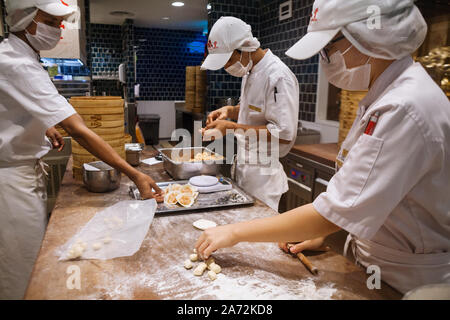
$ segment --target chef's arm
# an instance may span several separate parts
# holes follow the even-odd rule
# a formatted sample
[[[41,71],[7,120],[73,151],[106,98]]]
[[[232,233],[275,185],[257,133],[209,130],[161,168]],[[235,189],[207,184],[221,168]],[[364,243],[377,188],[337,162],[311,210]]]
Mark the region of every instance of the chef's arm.
[[[282,214],[271,217],[235,224],[233,233],[238,242],[300,242],[311,239],[327,236],[340,230],[340,228],[328,220],[322,217],[314,208],[312,204],[308,204]]]
[[[127,175],[137,186],[143,195],[143,198],[152,198],[152,194],[150,186],[159,194],[162,193],[160,189],[151,178],[129,165],[125,160],[121,158],[113,148],[96,134],[85,125],[80,115],[75,114],[70,117],[62,121],[60,125],[66,132],[82,146],[92,154],[106,163]]]
[[[327,236],[340,230],[340,228],[324,218],[315,210],[312,204],[308,204],[303,206],[282,214],[266,218],[259,219],[207,229],[200,237],[196,244],[196,248],[201,256],[207,258],[210,254],[219,249],[236,245],[241,242],[300,242]]]

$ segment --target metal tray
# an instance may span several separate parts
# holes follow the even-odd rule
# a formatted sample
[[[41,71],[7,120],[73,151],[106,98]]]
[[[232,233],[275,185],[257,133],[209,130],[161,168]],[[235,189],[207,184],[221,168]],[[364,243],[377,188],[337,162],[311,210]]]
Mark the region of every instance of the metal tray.
[[[155,214],[176,213],[185,213],[200,210],[231,207],[253,205],[255,201],[254,198],[246,193],[241,189],[230,179],[222,177],[222,179],[227,183],[232,183],[233,189],[226,191],[222,191],[213,193],[199,194],[199,195],[192,207],[188,208],[176,205],[177,206],[168,206],[163,203],[159,203]],[[158,187],[164,188],[171,184],[177,183],[182,185],[188,183],[188,180],[184,180],[180,181],[174,181],[157,183]],[[134,199],[140,199],[140,195],[136,186],[132,185],[129,189],[130,196]]]
[[[222,156],[204,147],[193,147],[189,148],[172,148],[158,149],[162,156],[164,168],[174,180],[185,180],[197,175],[210,175],[215,176],[220,174],[221,170],[225,165],[225,157],[221,160],[192,162],[186,162],[190,159],[194,159],[195,154],[206,152],[218,156]],[[176,159],[172,158],[177,154],[182,158],[180,159]]]

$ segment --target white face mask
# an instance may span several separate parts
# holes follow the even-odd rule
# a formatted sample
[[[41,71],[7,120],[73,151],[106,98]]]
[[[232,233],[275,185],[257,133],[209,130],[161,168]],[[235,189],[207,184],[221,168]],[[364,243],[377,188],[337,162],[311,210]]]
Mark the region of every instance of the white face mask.
[[[251,57],[251,53],[249,53],[250,60],[247,66],[245,67],[241,64],[242,58],[242,53],[241,51],[241,56],[240,61],[239,61],[224,70],[227,72],[231,75],[237,77],[242,77],[248,74],[250,70],[251,70],[253,66],[253,62]]]
[[[321,60],[322,67],[330,83],[339,88],[351,91],[363,91],[368,89],[370,84],[371,66],[369,63],[370,57],[364,65],[349,69],[346,66],[344,56],[352,47],[351,45],[343,54],[339,50],[330,57],[330,63],[326,63]]]
[[[50,50],[56,47],[61,38],[61,34],[62,32],[61,28],[57,28],[53,27],[47,25],[33,20],[37,26],[35,35],[30,34],[26,29],[26,37],[34,49],[38,51],[45,50]]]

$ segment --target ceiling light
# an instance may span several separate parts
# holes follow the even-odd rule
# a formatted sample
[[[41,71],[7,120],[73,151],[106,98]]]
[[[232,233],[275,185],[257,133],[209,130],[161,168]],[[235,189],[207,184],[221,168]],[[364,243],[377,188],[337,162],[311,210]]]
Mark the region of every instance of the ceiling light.
[[[211,4],[208,3],[207,6],[207,10],[211,10],[212,8]]]
[[[163,17],[162,19],[165,20],[169,20],[171,18],[167,17]]]
[[[178,7],[180,7],[184,6],[184,3],[182,2],[180,2],[176,1],[178,2],[174,2],[173,1],[172,6]]]

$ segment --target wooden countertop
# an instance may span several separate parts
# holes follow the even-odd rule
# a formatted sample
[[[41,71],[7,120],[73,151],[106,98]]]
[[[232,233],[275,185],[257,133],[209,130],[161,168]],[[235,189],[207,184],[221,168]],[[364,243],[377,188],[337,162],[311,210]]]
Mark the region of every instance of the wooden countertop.
[[[313,160],[325,165],[335,168],[335,164],[336,158],[339,152],[338,143],[332,143],[330,144],[323,144],[301,145],[294,145],[290,152]]]
[[[338,253],[330,252],[309,256],[310,260],[320,271],[319,276],[312,276],[298,260],[284,253],[274,243],[242,243],[232,248],[220,250],[214,254],[215,261],[222,266],[222,272],[213,284],[206,275],[202,277],[194,277],[191,270],[185,270],[183,266],[201,232],[192,227],[192,222],[201,218],[209,219],[224,224],[269,216],[277,214],[258,200],[254,206],[223,210],[208,210],[196,213],[156,215],[140,250],[133,256],[104,261],[98,260],[86,260],[62,262],[58,261],[57,250],[89,221],[97,212],[122,200],[129,200],[128,189],[129,179],[123,176],[121,187],[114,192],[102,194],[89,193],[81,183],[73,180],[70,161],[29,284],[25,298],[30,299],[249,299],[305,299],[309,298],[358,299],[399,299],[400,295],[384,283],[381,290],[369,290],[366,286],[367,276],[364,271]],[[171,179],[164,170],[162,164],[151,166],[141,164],[139,169],[149,174],[157,181],[167,181]],[[67,283],[73,266],[80,268],[81,289],[68,289]],[[145,150],[144,157],[154,156],[156,152]]]

